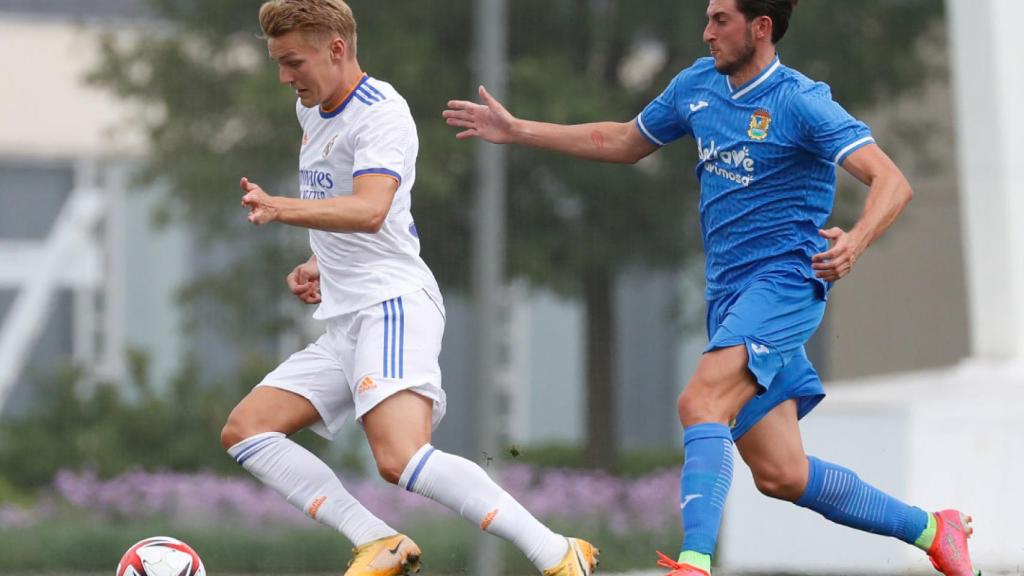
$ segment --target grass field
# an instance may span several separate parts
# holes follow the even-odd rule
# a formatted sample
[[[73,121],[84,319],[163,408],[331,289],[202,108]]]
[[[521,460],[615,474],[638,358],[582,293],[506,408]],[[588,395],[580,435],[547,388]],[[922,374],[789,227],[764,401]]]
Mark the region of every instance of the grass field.
[[[858,576],[850,573],[836,574],[809,573],[800,575],[791,573],[771,572],[765,572],[754,574],[748,572],[742,573],[716,572],[714,576]],[[599,576],[665,576],[665,571],[642,571],[640,572],[599,572]],[[6,574],[3,576],[111,576],[112,572],[102,572],[89,574],[73,573]],[[1024,572],[1019,570],[1008,572],[983,572],[983,576],[1024,576]],[[332,573],[304,574],[294,574],[282,576],[341,576],[341,571]],[[209,576],[266,576],[263,574],[212,574]],[[922,573],[907,573],[905,576],[930,576],[939,573],[933,572],[929,575]],[[432,576],[466,576],[466,572],[461,574],[436,574]],[[878,574],[865,574],[860,576],[881,576]],[[429,572],[422,572],[421,576],[430,576]],[[888,574],[885,576],[903,576],[905,575],[892,575]]]
[[[845,573],[841,574],[806,573],[799,574],[776,572],[763,572],[755,574],[748,572],[741,573],[731,572],[716,572],[714,576],[880,576],[879,574],[861,575]],[[47,572],[45,573],[27,573],[5,574],[2,576],[110,576],[111,572],[78,573]],[[634,572],[597,572],[601,576],[665,576],[665,570],[642,570]],[[983,570],[983,576],[1024,576],[1024,566],[1017,570],[992,572]],[[937,571],[929,573],[912,573],[886,574],[885,576],[925,576],[938,575]],[[330,573],[301,574],[281,575],[283,576],[340,576],[342,571]],[[267,576],[264,574],[212,574],[209,576]],[[467,572],[452,574],[432,574],[436,576],[466,576]],[[433,573],[425,571],[420,575],[428,576]]]

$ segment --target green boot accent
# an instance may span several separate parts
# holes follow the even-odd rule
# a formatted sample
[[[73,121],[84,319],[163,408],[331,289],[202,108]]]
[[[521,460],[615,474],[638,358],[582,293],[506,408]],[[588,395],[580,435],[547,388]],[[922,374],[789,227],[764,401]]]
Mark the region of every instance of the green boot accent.
[[[937,522],[934,514],[930,513],[928,515],[928,523],[926,527],[915,541],[915,546],[925,551],[929,551],[935,539],[937,528]]]
[[[711,572],[711,556],[709,555],[693,551],[684,551],[679,554],[678,562],[684,564],[688,564],[694,567],[702,570],[710,574]]]

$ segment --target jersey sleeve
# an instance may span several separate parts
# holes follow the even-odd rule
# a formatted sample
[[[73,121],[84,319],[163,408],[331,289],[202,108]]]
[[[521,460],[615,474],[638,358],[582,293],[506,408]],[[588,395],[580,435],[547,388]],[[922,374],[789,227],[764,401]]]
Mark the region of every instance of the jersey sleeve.
[[[799,126],[800,145],[811,153],[825,161],[840,164],[856,150],[875,141],[867,125],[856,119],[832,98],[831,92],[827,85],[818,82],[795,94],[792,104]]]
[[[678,113],[677,100],[678,93],[684,88],[686,70],[675,77],[666,89],[654,100],[648,104],[636,118],[636,124],[642,134],[653,144],[657,146],[663,146],[684,136],[692,134],[692,130],[687,121]]]
[[[372,174],[389,176],[401,183],[409,151],[416,148],[409,146],[409,140],[417,138],[414,122],[408,109],[396,102],[386,102],[375,105],[374,114],[369,114],[355,134],[354,139],[353,178]]]

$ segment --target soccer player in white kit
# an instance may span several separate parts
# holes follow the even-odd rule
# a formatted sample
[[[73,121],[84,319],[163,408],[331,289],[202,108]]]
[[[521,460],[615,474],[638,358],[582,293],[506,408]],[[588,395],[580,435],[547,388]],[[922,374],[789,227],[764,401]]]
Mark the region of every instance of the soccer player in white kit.
[[[511,541],[546,575],[589,576],[596,567],[597,549],[583,540],[559,536],[539,522],[473,462],[431,447],[431,433],[446,411],[438,360],[445,320],[443,303],[436,281],[419,254],[419,242],[410,209],[418,148],[417,131],[406,101],[389,84],[364,74],[356,58],[356,22],[343,0],[272,0],[261,6],[259,18],[271,58],[278,63],[280,81],[296,89],[298,118],[304,132],[300,154],[300,198],[273,197],[247,178],[240,179],[249,221],[257,225],[278,222],[309,229],[312,256],[286,276],[289,289],[304,302],[319,305],[314,316],[327,322],[326,334],[272,371],[233,409],[221,434],[222,445],[246,469],[314,519],[343,533],[356,547],[346,576],[386,576],[418,571],[421,552],[414,542],[384,523],[352,497],[329,467],[287,436],[307,427],[331,439],[351,412],[364,429],[382,478],[443,504],[486,531]]]

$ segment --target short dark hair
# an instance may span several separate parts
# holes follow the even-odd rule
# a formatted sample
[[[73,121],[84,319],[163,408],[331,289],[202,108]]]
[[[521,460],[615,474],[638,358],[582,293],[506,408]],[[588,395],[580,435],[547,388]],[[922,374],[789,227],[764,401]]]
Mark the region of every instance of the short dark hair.
[[[773,44],[778,43],[783,37],[788,29],[790,17],[799,0],[736,0],[737,9],[743,14],[748,22],[760,16],[768,16],[772,21],[773,25],[772,40]]]

